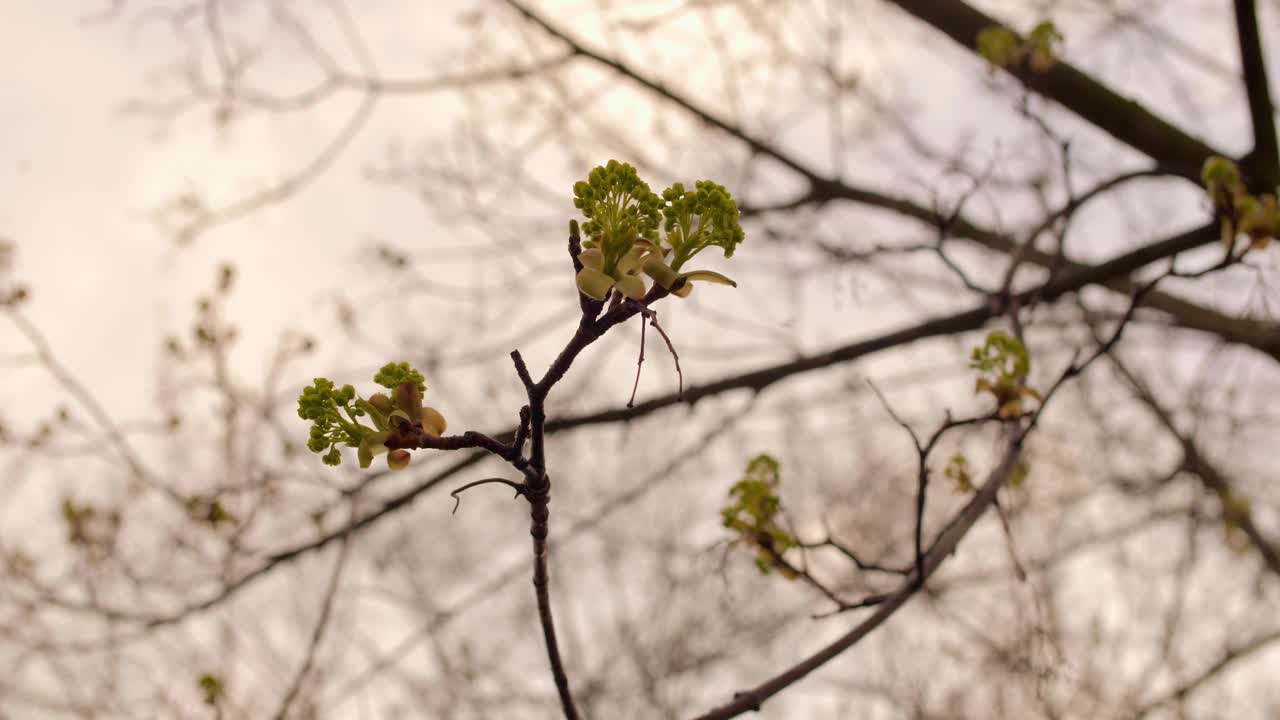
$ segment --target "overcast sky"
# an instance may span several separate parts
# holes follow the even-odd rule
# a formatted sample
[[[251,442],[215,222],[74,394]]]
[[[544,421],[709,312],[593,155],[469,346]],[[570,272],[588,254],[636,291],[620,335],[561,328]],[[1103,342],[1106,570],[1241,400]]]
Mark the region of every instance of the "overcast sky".
[[[211,288],[217,262],[233,261],[241,272],[228,312],[243,322],[235,359],[242,368],[258,373],[283,328],[331,325],[331,315],[312,323],[324,291],[298,292],[298,288],[334,288],[373,218],[400,211],[421,225],[422,216],[402,199],[372,192],[337,213],[361,164],[378,154],[383,137],[375,129],[337,160],[338,167],[281,210],[268,210],[219,228],[180,251],[154,220],[155,209],[186,188],[205,191],[215,203],[281,178],[319,151],[354,104],[351,97],[334,100],[333,111],[310,118],[305,125],[237,124],[221,137],[206,110],[186,114],[168,134],[156,120],[125,112],[131,99],[156,99],[148,75],[173,54],[167,34],[154,27],[121,23],[85,24],[85,9],[95,3],[4,0],[0,14],[4,131],[0,136],[0,236],[17,244],[16,273],[34,292],[25,310],[63,361],[119,416],[135,416],[153,405],[148,379],[162,338],[169,332],[189,333],[195,297]],[[9,397],[32,381],[43,381],[36,369],[7,374],[0,397]],[[28,348],[7,323],[0,330],[0,345],[8,356]],[[379,13],[371,12],[361,20],[376,23]]]

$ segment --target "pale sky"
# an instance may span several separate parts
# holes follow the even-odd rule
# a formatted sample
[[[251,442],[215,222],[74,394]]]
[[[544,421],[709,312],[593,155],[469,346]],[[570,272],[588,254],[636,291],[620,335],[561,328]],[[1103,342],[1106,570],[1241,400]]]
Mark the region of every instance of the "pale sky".
[[[130,31],[127,23],[84,25],[85,4],[5,0],[0,31],[6,61],[0,65],[0,85],[6,88],[0,154],[0,236],[16,242],[16,276],[31,286],[32,299],[24,309],[62,359],[118,417],[136,416],[154,405],[146,382],[165,333],[188,334],[195,298],[211,289],[217,263],[231,261],[240,269],[228,312],[241,323],[241,339],[234,356],[242,371],[258,377],[280,332],[289,327],[316,329],[332,326],[332,305],[318,321],[319,304],[347,273],[360,240],[383,228],[423,226],[423,215],[416,203],[351,180],[369,160],[378,158],[388,135],[387,123],[405,122],[405,108],[383,102],[370,126],[326,175],[283,206],[262,211],[204,234],[193,246],[178,249],[154,221],[153,212],[172,196],[190,188],[205,192],[214,204],[225,203],[294,171],[326,144],[355,104],[352,96],[333,98],[330,111],[308,116],[306,123],[239,123],[222,140],[205,108],[182,116],[171,133],[162,133],[159,122],[124,111],[129,100],[156,100],[147,75],[174,53],[166,34],[152,26]],[[25,346],[7,326],[0,330],[0,345],[10,354]],[[377,32],[378,12],[362,12],[361,22],[370,33]],[[41,375],[37,369],[21,370],[22,384]],[[431,120],[414,115],[412,125],[428,129]],[[0,393],[14,393],[14,383],[7,378]]]

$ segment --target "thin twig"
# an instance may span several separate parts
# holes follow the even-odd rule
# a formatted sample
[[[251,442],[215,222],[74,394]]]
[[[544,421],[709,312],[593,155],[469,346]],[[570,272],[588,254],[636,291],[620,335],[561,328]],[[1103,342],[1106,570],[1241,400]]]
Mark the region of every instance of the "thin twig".
[[[801,679],[854,645],[896,613],[922,586],[915,578],[906,580],[896,591],[887,595],[879,604],[875,613],[857,624],[846,633],[804,660],[749,690],[735,693],[730,702],[698,716],[695,720],[728,720],[750,711],[758,711],[765,701]],[[988,479],[962,509],[949,529],[928,552],[920,573],[926,578],[938,569],[995,499],[997,492],[1012,473],[1021,455],[1025,430],[1014,431],[1001,463],[991,472]]]
[[[482,485],[496,483],[504,484],[514,489],[516,498],[524,495],[526,490],[524,484],[500,478],[488,478],[467,483],[449,493],[455,500],[455,505],[450,514],[455,514],[460,504],[461,499],[460,494],[471,488]]]
[[[658,332],[664,341],[672,357],[677,375],[678,381],[677,398],[683,398],[683,376],[679,356],[670,338],[658,322],[657,312],[652,310],[648,310],[649,324],[653,326]]]
[[[641,375],[641,370],[645,357],[646,330],[647,324],[642,316],[640,324],[641,328],[641,339],[637,362],[637,368],[632,390],[631,395],[625,406],[629,408],[633,407]]]

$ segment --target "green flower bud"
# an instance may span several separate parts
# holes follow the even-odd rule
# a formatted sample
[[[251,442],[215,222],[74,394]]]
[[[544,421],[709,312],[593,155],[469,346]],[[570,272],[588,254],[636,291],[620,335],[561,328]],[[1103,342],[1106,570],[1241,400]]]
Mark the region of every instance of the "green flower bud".
[[[977,34],[975,46],[979,54],[995,66],[1002,67],[1007,67],[1017,62],[1022,52],[1021,44],[1017,36],[1007,29],[997,26],[991,26],[983,29]]]
[[[386,388],[393,390],[406,381],[415,383],[421,393],[427,389],[423,375],[406,362],[400,363],[389,363],[381,368],[374,377],[374,381]]]
[[[1201,179],[1204,186],[1211,190],[1216,186],[1231,186],[1240,183],[1240,175],[1238,167],[1231,160],[1218,156],[1213,156],[1206,159],[1202,167]]]
[[[409,451],[404,449],[397,449],[389,452],[387,459],[388,466],[391,470],[396,471],[406,468],[409,464],[411,459],[411,455]]]
[[[1239,231],[1250,236],[1254,240],[1260,240],[1271,235],[1277,222],[1280,218],[1280,212],[1274,195],[1266,194],[1259,199],[1247,195],[1239,205]]]

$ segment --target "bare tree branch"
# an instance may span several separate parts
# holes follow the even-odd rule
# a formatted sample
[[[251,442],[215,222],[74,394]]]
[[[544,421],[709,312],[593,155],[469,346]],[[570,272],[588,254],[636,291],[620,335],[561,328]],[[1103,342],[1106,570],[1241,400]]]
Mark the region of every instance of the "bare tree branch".
[[[1142,152],[1170,171],[1193,182],[1198,182],[1201,165],[1207,157],[1223,154],[1159,117],[1132,100],[1125,98],[1068,63],[1060,61],[1044,72],[1036,72],[1024,63],[1005,69],[1028,88],[1055,101],[1125,144]],[[893,4],[942,32],[967,49],[974,51],[979,33],[990,27],[1007,28],[996,20],[960,0],[889,0]]]

